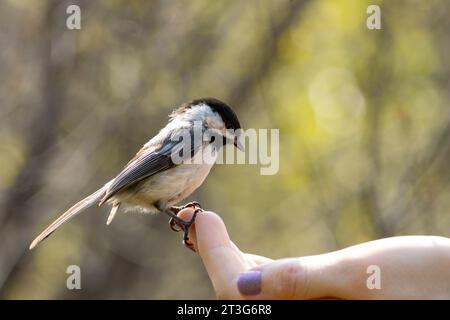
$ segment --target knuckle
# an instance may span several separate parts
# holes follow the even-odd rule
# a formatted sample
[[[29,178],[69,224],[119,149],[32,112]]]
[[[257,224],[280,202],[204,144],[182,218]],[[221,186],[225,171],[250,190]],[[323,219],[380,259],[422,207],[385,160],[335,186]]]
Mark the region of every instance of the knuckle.
[[[275,294],[279,297],[285,299],[294,298],[299,296],[306,287],[307,281],[307,275],[306,268],[298,261],[293,262],[289,262],[284,265],[277,270],[274,277],[275,283]]]

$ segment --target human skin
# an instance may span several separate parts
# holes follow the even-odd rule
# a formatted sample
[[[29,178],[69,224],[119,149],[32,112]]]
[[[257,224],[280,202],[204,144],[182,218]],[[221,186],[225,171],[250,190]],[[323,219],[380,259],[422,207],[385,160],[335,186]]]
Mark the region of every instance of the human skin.
[[[288,258],[276,260],[261,256],[242,252],[230,239],[223,220],[213,212],[206,211],[198,214],[194,225],[191,226],[190,236],[196,251],[202,259],[216,293],[218,299],[322,299],[326,298],[343,299],[450,299],[450,238],[435,236],[404,236],[381,239],[360,244],[336,251],[312,256]],[[380,289],[369,289],[367,283],[372,273],[367,268],[374,265],[379,267]],[[193,213],[192,208],[186,208],[178,214],[184,219],[189,219]]]

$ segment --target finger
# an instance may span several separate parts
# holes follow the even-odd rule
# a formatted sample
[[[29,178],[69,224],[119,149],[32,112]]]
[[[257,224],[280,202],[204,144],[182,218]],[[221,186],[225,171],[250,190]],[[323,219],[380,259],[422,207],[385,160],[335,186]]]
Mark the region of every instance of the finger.
[[[189,207],[181,210],[177,215],[184,220],[189,221],[192,217],[194,213],[194,209],[193,209]],[[195,250],[197,251],[197,239],[196,235],[195,222],[190,226],[189,235],[190,241],[192,241]],[[243,254],[237,246],[231,241],[230,240],[230,244],[234,250],[235,249],[238,252],[243,255]],[[247,267],[252,267],[256,266],[256,264],[252,264]]]
[[[221,218],[213,212],[205,211],[197,216],[195,227],[196,233],[196,248],[202,259],[213,285],[217,295],[220,299],[232,298],[236,299],[241,297],[235,284],[238,274],[248,269],[244,256],[237,247],[232,244],[225,226]]]
[[[242,253],[238,247],[233,243],[235,242],[230,241],[230,246],[235,250],[245,257],[247,262],[251,262],[253,264],[246,266],[249,267],[253,267],[265,262],[272,261],[272,260],[261,256],[250,254],[246,254]],[[186,208],[181,210],[178,214],[179,217],[185,220],[190,220],[194,214],[194,210],[191,208]],[[190,228],[189,235],[190,240],[193,242],[195,249],[197,245],[197,238],[196,233],[195,222]]]
[[[339,297],[338,265],[330,254],[317,256],[277,260],[273,262],[264,264],[240,275],[237,282],[239,291],[247,298],[260,299],[317,299],[327,297]]]

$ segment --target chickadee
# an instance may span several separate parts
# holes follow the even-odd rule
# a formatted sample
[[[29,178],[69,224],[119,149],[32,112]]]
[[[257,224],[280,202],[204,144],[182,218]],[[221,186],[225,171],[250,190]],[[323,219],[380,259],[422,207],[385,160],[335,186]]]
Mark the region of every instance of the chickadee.
[[[100,206],[106,202],[113,206],[107,221],[108,226],[120,207],[138,208],[146,212],[164,212],[170,216],[170,225],[173,230],[180,231],[175,225],[184,231],[183,240],[186,246],[190,247],[188,233],[190,225],[194,222],[196,215],[201,209],[197,202],[190,203],[182,207],[173,206],[187,197],[200,186],[209,173],[217,155],[216,149],[228,143],[233,143],[236,148],[242,149],[238,139],[238,133],[241,125],[234,111],[226,103],[214,98],[200,98],[182,105],[170,114],[168,124],[154,137],[146,143],[136,155],[115,178],[93,193],[71,207],[41,233],[30,245],[31,250],[64,223],[82,211],[96,203]],[[190,206],[197,208],[192,218],[188,221],[182,219],[176,215],[181,209]],[[209,151],[213,161],[204,161],[200,158],[205,151]],[[174,161],[174,155],[181,157],[183,161]],[[200,132],[200,142],[195,134],[197,128]],[[181,139],[183,133],[187,134],[189,139]]]

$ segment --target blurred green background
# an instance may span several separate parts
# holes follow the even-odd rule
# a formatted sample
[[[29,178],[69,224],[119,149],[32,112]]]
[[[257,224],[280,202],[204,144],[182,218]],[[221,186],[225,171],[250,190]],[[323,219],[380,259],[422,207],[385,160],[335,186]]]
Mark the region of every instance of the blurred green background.
[[[0,0],[0,297],[6,299],[96,299],[181,299],[214,298],[214,292],[199,258],[181,246],[181,235],[169,231],[166,215],[119,214],[109,228],[105,225],[108,209],[95,207],[71,221],[31,253],[27,248],[31,240],[65,209],[112,178],[138,149],[166,123],[168,113],[181,103],[202,96],[213,96],[228,102],[236,110],[245,128],[280,128],[280,172],[273,176],[260,176],[258,165],[216,165],[203,186],[190,197],[223,217],[231,237],[242,250],[274,258],[318,254],[381,237],[410,234],[430,234],[450,236],[450,64],[450,1],[442,0],[365,1],[361,0],[277,1],[256,0],[246,1],[50,1]],[[82,290],[66,290],[66,266],[74,264],[81,266]],[[81,30],[66,29],[66,7],[77,3],[81,9]],[[382,30],[367,30],[367,8],[371,4],[381,5]]]

